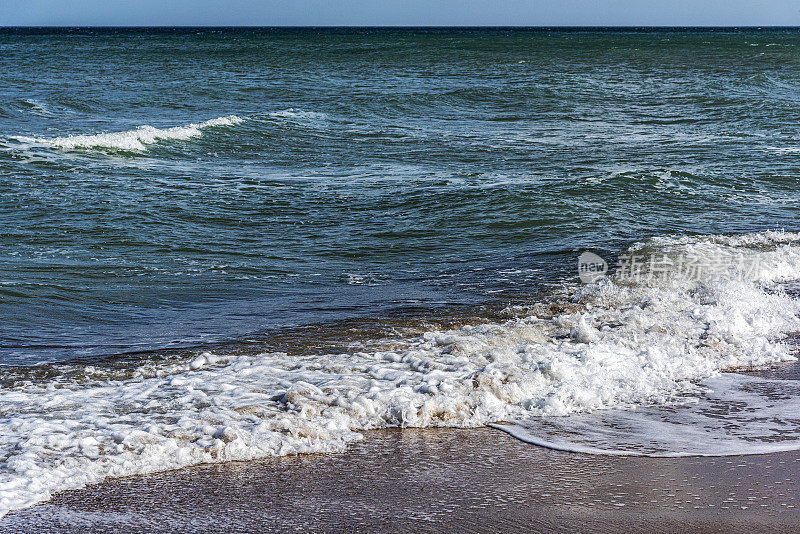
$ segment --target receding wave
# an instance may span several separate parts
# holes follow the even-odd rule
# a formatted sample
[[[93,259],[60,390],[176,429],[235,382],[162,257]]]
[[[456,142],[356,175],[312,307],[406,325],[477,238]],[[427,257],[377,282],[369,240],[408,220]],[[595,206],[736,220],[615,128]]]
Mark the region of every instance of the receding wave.
[[[19,136],[12,138],[18,141],[42,145],[65,150],[86,149],[110,149],[126,151],[143,151],[150,145],[166,140],[185,140],[202,136],[203,129],[236,125],[242,123],[244,119],[234,115],[230,115],[196,123],[162,129],[147,125],[140,126],[132,130],[88,135],[78,135],[52,138],[30,137]]]
[[[141,365],[123,379],[92,366],[81,367],[53,384],[22,382],[0,389],[0,454],[6,468],[0,478],[0,510],[21,508],[49,498],[51,492],[77,488],[108,478],[166,470],[202,463],[254,459],[268,456],[343,450],[365,430],[384,427],[475,427],[498,422],[563,421],[589,413],[635,406],[671,408],[707,394],[721,371],[752,368],[795,359],[786,337],[799,329],[800,303],[787,285],[800,279],[800,234],[768,232],[731,237],[711,236],[654,239],[630,249],[633,254],[647,254],[672,262],[691,256],[694,266],[738,258],[723,275],[707,274],[701,269],[664,271],[660,277],[605,277],[584,286],[566,285],[546,299],[530,305],[513,320],[425,333],[413,339],[395,340],[381,349],[298,357],[280,353],[248,354],[203,353],[191,361]],[[718,427],[700,425],[691,439],[719,442]],[[664,454],[692,453],[680,448],[687,440],[672,440]],[[764,444],[755,439],[751,452],[764,451]],[[739,453],[750,441],[743,439],[735,444]],[[795,447],[795,442],[783,441],[781,447]],[[737,402],[749,396],[730,397]]]
[[[559,450],[592,454],[667,457],[696,456],[726,456],[768,453],[800,449],[800,383],[794,380],[779,380],[737,373],[726,373],[700,382],[703,391],[697,395],[679,397],[667,406],[637,406],[626,409],[611,409],[573,415],[569,417],[528,417],[514,422],[490,425],[529,443]]]

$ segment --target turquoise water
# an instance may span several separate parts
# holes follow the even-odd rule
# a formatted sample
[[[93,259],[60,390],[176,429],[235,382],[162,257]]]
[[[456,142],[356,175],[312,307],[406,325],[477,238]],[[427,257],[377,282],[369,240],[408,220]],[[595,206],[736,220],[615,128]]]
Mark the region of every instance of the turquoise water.
[[[635,241],[663,234],[716,234],[798,229],[800,158],[800,30],[670,30],[648,31],[410,30],[115,30],[5,30],[0,33],[0,363],[20,365],[237,341],[304,325],[448,311],[488,303],[523,303],[544,286],[575,278],[574,258],[585,247],[613,255]],[[237,118],[194,129],[186,126],[230,115]],[[143,125],[169,130],[150,140]],[[117,131],[117,137],[77,138]]]

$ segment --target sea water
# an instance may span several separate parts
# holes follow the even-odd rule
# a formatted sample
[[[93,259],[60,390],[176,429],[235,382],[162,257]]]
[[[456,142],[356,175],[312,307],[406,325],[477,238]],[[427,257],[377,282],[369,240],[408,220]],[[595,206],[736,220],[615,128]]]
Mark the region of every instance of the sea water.
[[[800,98],[800,30],[215,29],[149,30],[28,29],[0,31],[0,511],[32,505],[59,491],[122,476],[197,464],[311,452],[342,451],[370,428],[494,425],[534,444],[587,453],[664,455],[741,454],[800,448],[797,379],[750,372],[793,364],[798,330],[800,131],[796,116]],[[586,285],[578,279],[578,256],[587,249],[607,260],[613,270]],[[625,259],[642,258],[649,269],[625,272]],[[666,258],[672,268],[655,272],[653,260]]]

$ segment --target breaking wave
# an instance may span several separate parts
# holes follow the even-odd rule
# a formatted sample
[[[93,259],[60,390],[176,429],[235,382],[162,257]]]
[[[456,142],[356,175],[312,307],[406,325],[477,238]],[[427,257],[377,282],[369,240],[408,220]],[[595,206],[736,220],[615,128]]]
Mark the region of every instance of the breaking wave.
[[[166,140],[185,140],[202,136],[203,129],[230,126],[242,123],[244,119],[234,115],[230,115],[197,123],[162,129],[147,125],[140,126],[131,130],[90,135],[77,135],[52,138],[30,137],[19,136],[12,138],[20,142],[36,144],[64,150],[89,149],[109,149],[125,151],[143,151],[150,145]]]
[[[657,278],[603,278],[585,286],[567,284],[548,298],[516,311],[516,319],[427,333],[412,339],[396,340],[380,349],[298,357],[282,353],[246,354],[205,353],[183,363],[149,363],[136,368],[124,378],[94,366],[83,366],[49,382],[21,381],[0,390],[0,456],[6,468],[0,478],[0,511],[29,506],[49,498],[52,492],[82,487],[108,478],[159,471],[202,463],[257,459],[268,456],[343,450],[365,430],[384,427],[474,427],[500,422],[569,420],[592,412],[636,406],[677,406],[710,391],[721,371],[748,369],[795,359],[786,337],[800,328],[800,303],[787,285],[800,279],[800,234],[768,232],[731,237],[711,236],[652,239],[629,252],[657,254],[674,259],[688,255],[710,262],[734,256],[747,259],[747,269],[731,268],[722,277],[674,271]],[[699,426],[691,439],[715,439],[715,427]],[[782,447],[800,447],[800,442],[782,442]]]

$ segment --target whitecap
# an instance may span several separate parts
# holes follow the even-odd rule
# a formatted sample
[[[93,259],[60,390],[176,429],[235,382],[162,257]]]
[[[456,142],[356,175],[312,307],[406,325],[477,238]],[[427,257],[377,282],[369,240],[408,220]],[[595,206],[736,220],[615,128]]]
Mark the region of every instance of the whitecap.
[[[235,125],[242,123],[244,119],[234,115],[230,115],[209,120],[203,122],[168,128],[157,128],[147,125],[143,125],[131,130],[87,135],[78,135],[50,138],[17,136],[10,138],[19,142],[45,146],[64,150],[87,149],[113,149],[125,151],[145,151],[147,146],[163,140],[185,140],[202,136],[202,129]]]

